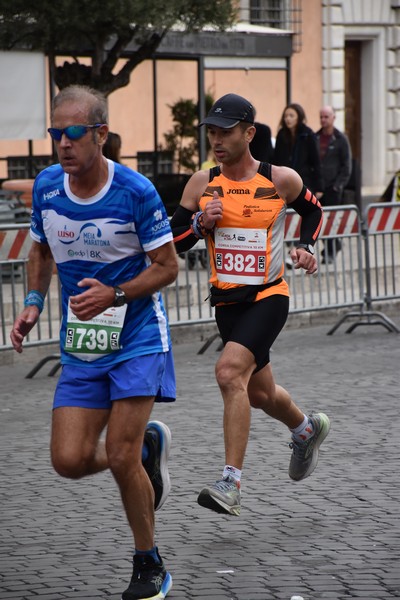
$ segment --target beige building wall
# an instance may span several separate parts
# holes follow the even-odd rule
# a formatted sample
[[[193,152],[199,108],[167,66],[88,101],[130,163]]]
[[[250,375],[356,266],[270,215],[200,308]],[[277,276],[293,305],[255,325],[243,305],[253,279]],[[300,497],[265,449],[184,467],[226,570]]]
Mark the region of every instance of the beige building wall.
[[[153,97],[151,77],[151,64],[147,62],[134,71],[129,88],[118,91],[110,96],[110,128],[120,133],[123,138],[123,155],[134,155],[139,151],[152,151],[154,147],[153,104]],[[205,70],[205,90],[215,99],[229,92],[237,93],[248,98],[256,107],[257,119],[270,125],[273,135],[276,135],[281,113],[286,103],[286,75],[284,71],[246,70]],[[170,106],[182,99],[191,99],[197,102],[197,63],[192,61],[159,60],[157,64],[157,83],[158,145],[164,145],[164,134],[173,127]]]
[[[112,93],[109,98],[110,129],[121,134],[123,142],[122,156],[135,156],[138,151],[150,151],[154,150],[153,101],[153,61],[146,61],[137,67],[133,73],[129,86]],[[271,126],[272,135],[276,136],[281,115],[286,103],[286,75],[285,71],[249,70],[240,70],[207,70],[205,76],[205,88],[215,99],[228,92],[238,93],[248,98],[256,106],[258,120]],[[301,103],[306,111],[309,125],[315,129],[318,125],[318,111],[321,101],[322,87],[321,64],[321,0],[308,0],[303,2],[302,47],[301,52],[294,54],[292,61],[292,100]],[[181,98],[197,100],[197,62],[191,61],[158,60],[157,65],[157,84],[158,144],[162,145],[165,141],[163,136],[172,126],[170,106]],[[0,157],[28,154],[28,141],[0,141]],[[33,140],[33,154],[51,154],[51,140]],[[5,161],[0,161],[0,178],[6,178],[7,174]],[[125,159],[126,164],[136,169],[136,160]],[[59,63],[63,62],[64,58],[60,58]]]
[[[133,156],[139,151],[152,151],[154,147],[152,65],[147,60],[133,72],[130,85],[126,88],[119,90],[110,96],[110,128],[120,133],[123,139],[122,155]],[[207,70],[205,74],[205,90],[216,99],[224,94],[231,92],[245,96],[255,105],[258,120],[271,126],[272,135],[276,136],[280,119],[286,103],[286,74],[284,70]],[[302,47],[301,52],[295,53],[292,59],[292,100],[303,105],[307,115],[309,125],[314,129],[320,126],[318,114],[322,99],[321,12],[321,0],[308,0],[303,3]],[[158,60],[157,65],[157,84],[158,144],[162,145],[165,141],[163,136],[172,126],[171,112],[169,106],[181,99],[191,99],[197,102],[197,62],[191,61]],[[125,160],[129,165],[135,167],[135,161]]]
[[[345,42],[355,40],[361,42],[362,104],[361,108],[362,174],[363,192],[367,194],[379,194],[400,164],[400,121],[399,112],[400,0],[302,0],[302,12],[301,51],[294,53],[291,62],[291,99],[304,107],[309,125],[315,130],[319,127],[318,111],[322,104],[331,103],[336,111],[338,128],[344,130],[345,100]],[[128,86],[112,94],[109,99],[111,129],[121,134],[123,141],[122,156],[135,156],[138,151],[150,151],[154,149],[153,65],[150,60],[135,68]],[[257,119],[268,124],[276,136],[280,118],[286,102],[286,75],[284,71],[242,69],[238,70],[207,70],[205,76],[205,90],[216,98],[228,92],[239,93],[251,99],[257,110]],[[158,60],[157,65],[157,84],[158,146],[164,143],[164,135],[172,126],[170,105],[182,98],[197,99],[197,66],[195,61]],[[28,141],[7,141],[0,141],[0,159],[12,155],[28,155]],[[50,140],[33,140],[33,154],[51,154]],[[0,160],[0,178],[7,178],[6,162]],[[126,163],[136,169],[136,160],[126,159]]]
[[[322,9],[320,0],[303,0],[302,5],[302,47],[300,52],[293,54],[292,63],[292,101],[300,104],[304,108],[307,118],[308,125],[315,131],[320,128],[319,117],[319,111],[321,107],[322,99],[322,34],[321,21]]]
[[[123,155],[132,156],[139,151],[151,151],[154,147],[152,65],[148,60],[134,71],[129,87],[118,91],[110,96],[110,128],[121,133],[123,140]],[[245,96],[255,105],[258,120],[271,126],[272,135],[276,136],[282,112],[286,104],[286,74],[283,70],[207,70],[205,74],[205,90],[216,99],[224,94],[231,92]],[[319,127],[319,110],[322,100],[322,61],[321,4],[320,0],[308,0],[303,2],[302,27],[302,51],[293,55],[291,68],[292,76],[292,100],[301,104],[305,108],[309,125],[315,129]],[[172,126],[170,106],[182,98],[197,100],[197,63],[192,61],[159,60],[157,64],[157,80],[158,144],[162,145],[165,141],[163,136]],[[134,166],[133,161],[125,161]]]

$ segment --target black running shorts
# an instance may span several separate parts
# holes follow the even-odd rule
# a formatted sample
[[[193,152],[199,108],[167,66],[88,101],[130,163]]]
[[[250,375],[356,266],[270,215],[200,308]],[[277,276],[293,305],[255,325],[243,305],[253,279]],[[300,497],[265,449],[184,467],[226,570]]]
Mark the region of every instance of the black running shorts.
[[[276,294],[252,303],[239,303],[217,306],[215,310],[216,323],[224,345],[229,341],[241,344],[253,353],[257,366],[255,372],[261,369],[270,362],[270,348],[284,326],[287,319],[289,308],[289,297]]]

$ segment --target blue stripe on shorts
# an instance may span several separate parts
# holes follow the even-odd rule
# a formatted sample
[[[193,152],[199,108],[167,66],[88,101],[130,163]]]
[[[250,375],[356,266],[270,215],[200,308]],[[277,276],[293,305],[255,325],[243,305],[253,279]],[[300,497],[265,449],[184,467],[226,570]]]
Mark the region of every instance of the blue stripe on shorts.
[[[176,398],[176,389],[174,365],[172,351],[135,357],[107,367],[64,365],[55,392],[53,407],[71,406],[100,409],[111,409],[113,401],[126,398],[143,397],[155,397],[155,402],[173,402]]]

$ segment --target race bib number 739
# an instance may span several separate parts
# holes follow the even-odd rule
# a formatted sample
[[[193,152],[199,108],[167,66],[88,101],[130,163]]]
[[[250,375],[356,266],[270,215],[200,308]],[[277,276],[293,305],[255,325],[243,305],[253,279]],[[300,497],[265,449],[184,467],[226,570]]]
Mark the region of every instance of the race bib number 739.
[[[92,361],[120,349],[120,337],[124,322],[127,306],[109,308],[89,321],[80,321],[72,312],[68,304],[68,314],[66,330],[65,351],[70,353],[82,360],[88,361]]]

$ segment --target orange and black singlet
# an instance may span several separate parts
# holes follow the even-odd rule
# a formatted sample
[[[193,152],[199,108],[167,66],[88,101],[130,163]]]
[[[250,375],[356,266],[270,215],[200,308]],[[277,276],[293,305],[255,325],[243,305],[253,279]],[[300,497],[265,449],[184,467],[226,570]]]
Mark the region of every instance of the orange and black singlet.
[[[277,193],[271,179],[271,165],[261,162],[259,170],[251,180],[237,182],[228,179],[221,173],[220,166],[210,170],[210,181],[200,200],[200,209],[204,211],[206,204],[213,198],[213,192],[217,191],[223,205],[223,219],[217,222],[212,235],[207,236],[207,240],[211,271],[210,283],[217,288],[225,290],[244,285],[260,285],[269,284],[281,278],[284,270],[283,265],[284,226],[286,211],[286,203]],[[289,295],[288,285],[284,280],[258,293],[256,300],[275,294]]]

